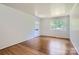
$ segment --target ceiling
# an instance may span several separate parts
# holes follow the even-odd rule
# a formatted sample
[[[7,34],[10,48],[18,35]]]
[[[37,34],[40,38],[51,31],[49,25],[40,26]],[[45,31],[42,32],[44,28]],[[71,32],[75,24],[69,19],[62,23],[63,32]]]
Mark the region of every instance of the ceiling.
[[[28,13],[32,15],[34,15],[41,18],[52,17],[60,16],[67,15],[69,14],[74,4],[72,3],[7,3],[3,4],[8,6],[16,9],[22,11],[26,13]]]

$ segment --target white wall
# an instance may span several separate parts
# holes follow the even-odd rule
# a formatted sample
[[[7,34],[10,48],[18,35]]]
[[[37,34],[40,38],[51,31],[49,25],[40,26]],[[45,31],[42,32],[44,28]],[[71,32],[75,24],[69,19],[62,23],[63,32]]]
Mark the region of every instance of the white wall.
[[[26,14],[22,12],[9,7],[2,4],[0,4],[0,49],[13,45],[24,41],[29,39],[33,38],[33,37],[32,33],[34,28],[36,19],[39,19],[31,15]]]
[[[65,30],[53,30],[53,29],[52,30],[50,26],[51,19],[53,21],[54,18],[44,18],[40,20],[42,22],[40,24],[41,25],[41,35],[55,36],[55,37],[61,37],[61,38],[69,38],[69,27],[68,27],[69,24],[68,24],[69,21],[68,17],[64,17],[65,22],[66,21],[67,24],[65,28]],[[67,21],[66,20],[67,20]]]
[[[74,46],[78,53],[79,53],[79,4],[75,5],[75,6],[70,15],[70,38]]]

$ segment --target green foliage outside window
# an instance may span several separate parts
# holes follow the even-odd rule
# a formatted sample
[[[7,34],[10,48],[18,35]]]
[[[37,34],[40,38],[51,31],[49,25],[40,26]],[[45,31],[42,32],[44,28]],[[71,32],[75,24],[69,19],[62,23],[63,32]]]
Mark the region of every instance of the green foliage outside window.
[[[60,20],[56,19],[54,20],[52,20],[50,24],[52,28],[57,29],[63,29],[64,25],[64,21],[59,19]]]

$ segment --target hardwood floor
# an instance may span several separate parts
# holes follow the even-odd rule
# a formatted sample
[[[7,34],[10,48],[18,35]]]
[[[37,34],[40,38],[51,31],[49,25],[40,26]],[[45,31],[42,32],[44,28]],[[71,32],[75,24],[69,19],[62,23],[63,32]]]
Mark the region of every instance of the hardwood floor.
[[[65,39],[59,39],[61,38],[57,39],[59,38],[46,37],[40,36],[42,37],[39,37],[26,41],[15,45],[4,49],[0,50],[0,55],[77,55],[77,53],[70,41]]]

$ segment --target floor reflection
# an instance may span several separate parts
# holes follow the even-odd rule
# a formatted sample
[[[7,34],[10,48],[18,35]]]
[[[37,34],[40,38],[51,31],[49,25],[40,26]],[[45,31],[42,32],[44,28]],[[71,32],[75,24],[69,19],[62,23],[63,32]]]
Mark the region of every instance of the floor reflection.
[[[22,44],[37,50],[46,54],[53,55],[76,55],[77,53],[74,48],[70,41],[65,39],[60,39],[48,37],[37,37],[37,38],[30,40],[27,41],[22,43]]]
[[[63,43],[58,41],[53,41],[55,42],[50,41],[48,48],[48,53],[50,54],[59,54],[57,55],[61,54],[65,54],[66,48],[66,47]],[[54,53],[52,53],[52,52],[53,52]]]

